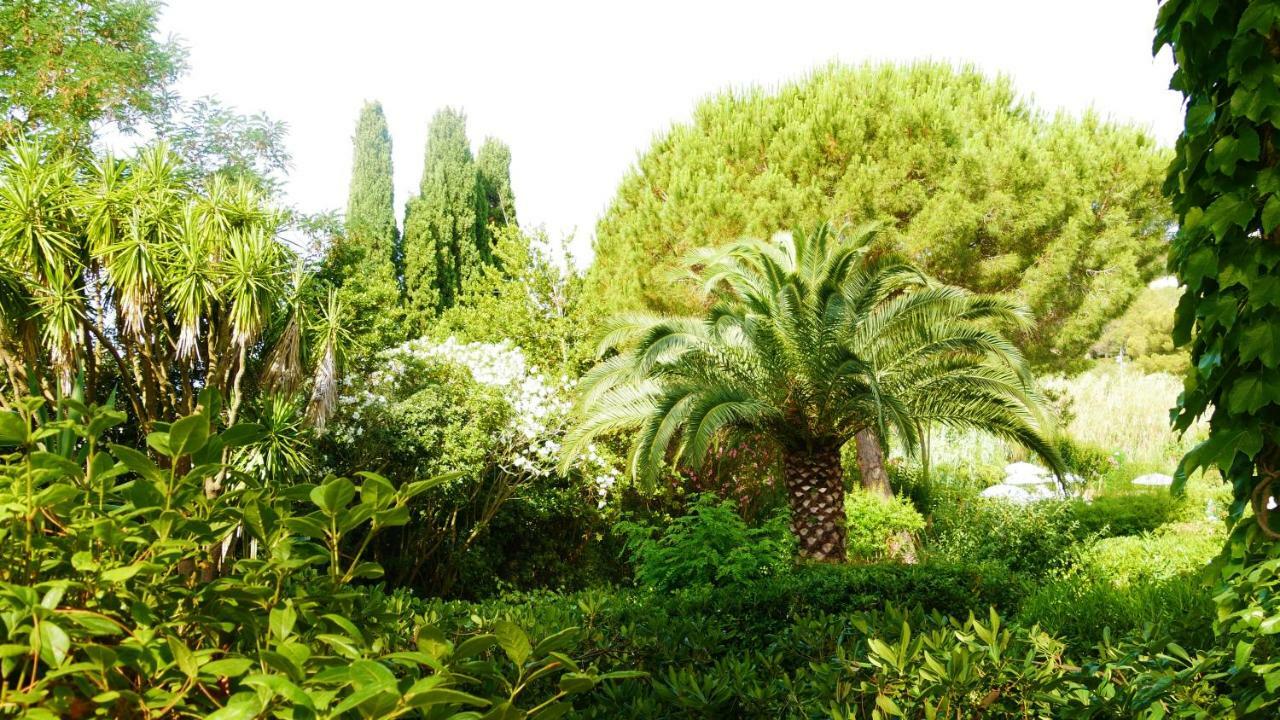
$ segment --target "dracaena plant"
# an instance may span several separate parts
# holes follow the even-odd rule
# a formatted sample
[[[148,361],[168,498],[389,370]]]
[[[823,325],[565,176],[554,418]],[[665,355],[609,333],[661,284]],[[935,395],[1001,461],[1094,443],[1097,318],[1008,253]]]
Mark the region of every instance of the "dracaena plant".
[[[124,413],[64,400],[60,421],[41,421],[41,399],[27,397],[0,418],[0,716],[157,718],[162,717],[254,718],[427,717],[552,717],[568,710],[571,695],[589,690],[606,677],[562,654],[572,646],[577,632],[569,627],[536,644],[510,623],[492,623],[469,636],[449,635],[375,601],[358,582],[381,575],[381,568],[364,556],[371,538],[408,520],[407,503],[443,478],[396,486],[374,473],[278,489],[223,464],[223,457],[262,442],[264,429],[249,423],[220,428],[221,404],[216,392],[204,392],[197,411],[150,432],[145,450],[117,444]],[[224,493],[205,494],[203,478],[225,473]],[[75,442],[57,442],[69,433]]]

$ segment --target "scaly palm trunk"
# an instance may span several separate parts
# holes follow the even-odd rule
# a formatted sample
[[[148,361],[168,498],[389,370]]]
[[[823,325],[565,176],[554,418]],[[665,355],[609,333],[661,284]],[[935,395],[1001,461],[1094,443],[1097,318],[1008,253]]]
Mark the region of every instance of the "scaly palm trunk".
[[[884,465],[884,452],[878,436],[872,428],[864,428],[855,434],[856,449],[863,490],[891,500],[895,497]],[[886,550],[889,557],[908,564],[915,564],[918,559],[914,539],[909,532],[899,532],[888,538]]]
[[[840,446],[836,444],[805,449],[785,450],[783,456],[785,481],[792,515],[791,528],[799,543],[800,558],[827,562],[843,562],[846,558],[846,521],[844,507],[844,490]]]

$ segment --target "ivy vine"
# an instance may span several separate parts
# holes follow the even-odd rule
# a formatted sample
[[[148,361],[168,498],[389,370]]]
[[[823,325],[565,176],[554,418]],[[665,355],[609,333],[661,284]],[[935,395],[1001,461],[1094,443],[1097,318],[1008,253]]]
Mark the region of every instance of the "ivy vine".
[[[1185,125],[1164,187],[1180,223],[1171,247],[1170,268],[1187,288],[1176,313],[1175,342],[1191,345],[1192,365],[1173,418],[1176,429],[1185,431],[1198,417],[1210,413],[1210,436],[1187,455],[1176,473],[1179,488],[1195,470],[1216,466],[1234,489],[1234,515],[1240,518],[1252,504],[1258,522],[1254,531],[1280,538],[1268,515],[1268,505],[1280,488],[1275,479],[1280,471],[1280,225],[1280,159],[1275,131],[1280,124],[1280,0],[1167,0],[1159,11],[1154,51],[1170,47],[1177,65],[1170,87],[1185,94]]]

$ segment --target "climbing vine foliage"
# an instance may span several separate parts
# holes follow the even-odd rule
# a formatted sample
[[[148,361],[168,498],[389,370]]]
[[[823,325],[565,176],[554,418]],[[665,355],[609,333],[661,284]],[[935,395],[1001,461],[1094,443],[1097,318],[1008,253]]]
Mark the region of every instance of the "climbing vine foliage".
[[[1203,413],[1211,413],[1211,436],[1187,456],[1178,472],[1180,481],[1196,469],[1217,467],[1235,491],[1237,517],[1252,507],[1258,521],[1251,531],[1278,538],[1267,510],[1280,485],[1271,481],[1280,470],[1280,171],[1276,132],[1280,111],[1280,2],[1236,0],[1170,0],[1161,7],[1154,50],[1171,47],[1178,67],[1170,86],[1186,97],[1185,126],[1164,188],[1173,202],[1179,225],[1169,262],[1186,289],[1177,311],[1175,341],[1191,345],[1192,363],[1175,416],[1176,427],[1184,430]]]

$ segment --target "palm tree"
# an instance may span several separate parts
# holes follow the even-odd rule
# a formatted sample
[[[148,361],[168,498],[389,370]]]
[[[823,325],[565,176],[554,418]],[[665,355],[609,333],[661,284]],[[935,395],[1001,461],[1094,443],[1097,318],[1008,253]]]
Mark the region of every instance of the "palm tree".
[[[840,448],[861,431],[878,440],[894,438],[909,452],[917,451],[924,423],[980,429],[1022,444],[1045,458],[1057,470],[1062,466],[1036,423],[1038,398],[1024,359],[1002,330],[1027,324],[1026,313],[1009,302],[938,284],[904,261],[873,249],[874,230],[866,227],[843,237],[824,225],[811,234],[782,235],[773,242],[746,240],[695,256],[689,267],[712,304],[703,318],[636,314],[617,318],[606,330],[598,351],[605,359],[583,377],[579,424],[566,442],[566,462],[601,434],[632,431],[631,473],[643,485],[651,485],[668,462],[701,465],[714,441],[774,445],[780,452],[794,531],[804,558],[839,562],[845,558],[844,482]]]

